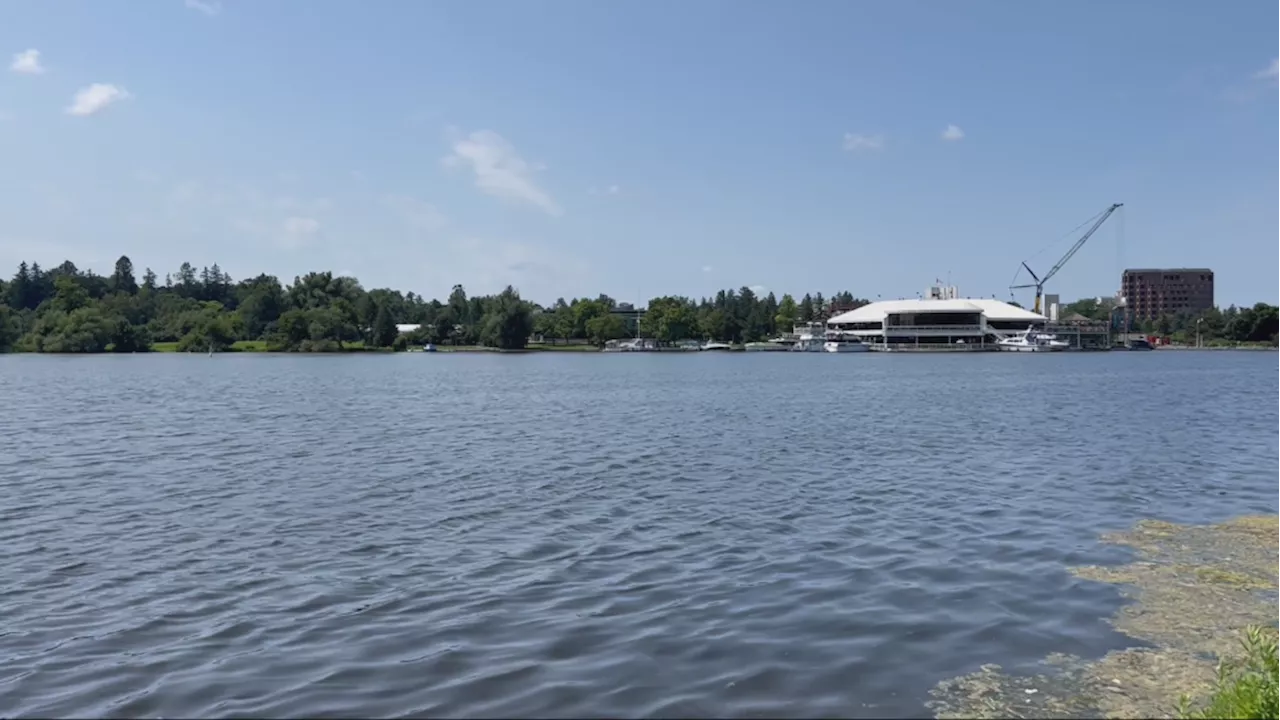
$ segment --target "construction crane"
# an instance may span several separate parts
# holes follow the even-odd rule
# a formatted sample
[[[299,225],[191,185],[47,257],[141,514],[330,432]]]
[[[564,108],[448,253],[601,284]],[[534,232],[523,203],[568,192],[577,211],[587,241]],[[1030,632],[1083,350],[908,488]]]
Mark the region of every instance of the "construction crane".
[[[1116,210],[1122,207],[1123,203],[1115,203],[1102,212],[1088,230],[1078,239],[1061,259],[1041,278],[1034,273],[1024,260],[1022,265],[1036,282],[1032,284],[1011,286],[1010,290],[1030,288],[1035,288],[1034,312],[1040,315],[1044,286],[1081,248],[1085,243],[1103,224]]]

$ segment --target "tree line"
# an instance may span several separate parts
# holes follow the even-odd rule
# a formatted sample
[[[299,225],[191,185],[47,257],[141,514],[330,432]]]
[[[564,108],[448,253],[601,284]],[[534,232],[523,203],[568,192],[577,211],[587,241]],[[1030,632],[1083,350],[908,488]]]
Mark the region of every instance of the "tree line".
[[[11,280],[0,283],[0,350],[67,353],[147,351],[157,342],[176,343],[178,351],[220,351],[240,340],[261,341],[267,350],[324,352],[374,347],[404,347],[411,342],[482,344],[498,348],[522,348],[532,330],[533,309],[511,286],[494,296],[468,297],[461,285],[454,287],[446,303],[387,289],[365,290],[356,279],[325,272],[308,272],[286,287],[275,276],[263,275],[236,282],[216,264],[198,271],[188,262],[162,280],[148,267],[138,283],[130,258],[121,256],[109,277],[78,269],[70,260],[47,272],[37,264],[22,263]],[[399,323],[421,325],[412,335],[399,333]]]
[[[1198,331],[1200,342],[1206,345],[1219,345],[1241,343],[1277,343],[1277,334],[1280,327],[1280,308],[1266,303],[1258,303],[1251,307],[1239,308],[1233,305],[1223,309],[1215,307],[1196,313],[1165,314],[1155,318],[1132,318],[1128,326],[1131,332],[1167,337],[1176,343],[1195,344]],[[1118,310],[1113,300],[1082,299],[1065,306],[1059,314],[1063,319],[1075,314],[1100,322],[1109,322],[1123,330],[1123,309]]]
[[[857,298],[847,291],[837,293],[828,299],[821,293],[806,294],[798,301],[786,293],[780,300],[772,293],[758,294],[748,286],[738,290],[728,289],[698,300],[679,296],[667,296],[650,299],[637,327],[626,323],[614,310],[632,311],[630,304],[617,304],[605,294],[594,300],[583,298],[567,302],[561,298],[534,317],[535,333],[552,342],[582,339],[597,344],[638,334],[667,344],[690,339],[712,339],[733,343],[762,341],[790,331],[799,323],[823,321],[832,315],[868,304],[868,300]]]
[[[510,286],[494,296],[471,296],[458,284],[444,301],[384,288],[365,290],[356,278],[311,271],[287,285],[266,274],[236,282],[216,264],[198,270],[188,262],[162,279],[148,267],[138,281],[132,260],[121,255],[109,277],[78,269],[70,260],[48,271],[36,263],[21,263],[10,281],[0,280],[0,352],[13,350],[51,353],[138,352],[150,350],[157,343],[175,343],[177,351],[222,351],[239,341],[259,341],[266,350],[320,352],[367,348],[403,349],[412,344],[477,345],[503,349],[522,349],[532,336],[551,342],[578,340],[599,344],[640,333],[666,342],[703,337],[739,342],[765,339],[799,322],[824,320],[829,314],[867,303],[846,292],[827,299],[820,294],[806,295],[798,302],[786,294],[778,301],[772,293],[759,297],[749,288],[722,291],[701,301],[671,297],[653,299],[639,327],[628,323],[630,306],[606,296],[557,301],[546,308],[525,300]],[[403,334],[396,325],[417,325],[416,329]]]

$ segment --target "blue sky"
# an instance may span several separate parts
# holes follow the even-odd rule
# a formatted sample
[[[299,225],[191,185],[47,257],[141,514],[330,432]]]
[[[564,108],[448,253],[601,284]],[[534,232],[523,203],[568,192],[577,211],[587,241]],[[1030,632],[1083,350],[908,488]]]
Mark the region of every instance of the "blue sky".
[[[312,269],[354,273],[363,283],[443,296],[456,281],[472,292],[491,292],[510,282],[535,301],[605,292],[625,301],[671,293],[696,296],[745,285],[792,293],[847,290],[870,298],[911,296],[947,274],[965,295],[1004,297],[1022,259],[1045,271],[1071,243],[1070,230],[1114,201],[1126,204],[1048,286],[1065,298],[1115,292],[1122,266],[1212,266],[1220,305],[1277,301],[1277,4],[1273,2],[1071,2],[655,1],[381,2],[205,0],[43,0],[5,3],[0,30],[0,266],[7,276],[21,259],[53,265],[67,258],[105,274],[121,252],[160,273],[217,262],[237,279],[266,270],[286,280]]]

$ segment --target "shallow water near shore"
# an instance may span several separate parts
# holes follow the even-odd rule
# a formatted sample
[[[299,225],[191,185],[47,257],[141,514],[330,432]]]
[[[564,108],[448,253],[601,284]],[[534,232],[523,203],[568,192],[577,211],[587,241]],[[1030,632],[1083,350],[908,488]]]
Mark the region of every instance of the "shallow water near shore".
[[[0,617],[0,707],[13,716],[130,716],[920,716],[936,684],[997,663],[1011,676],[1041,673],[1052,653],[1090,660],[1146,641],[1124,633],[1122,586],[1071,568],[1118,568],[1133,560],[1135,549],[1101,540],[1144,519],[1196,524],[1276,511],[1277,357],[1274,353],[1126,353],[1032,357],[737,354],[545,355],[0,357]]]

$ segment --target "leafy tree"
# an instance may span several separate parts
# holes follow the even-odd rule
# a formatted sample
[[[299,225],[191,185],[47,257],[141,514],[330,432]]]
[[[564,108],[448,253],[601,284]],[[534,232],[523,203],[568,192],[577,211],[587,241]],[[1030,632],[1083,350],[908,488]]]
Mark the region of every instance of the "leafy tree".
[[[65,313],[70,313],[78,309],[86,307],[90,300],[88,293],[73,277],[65,274],[58,274],[54,280],[55,294],[51,302],[51,306],[54,311]]]
[[[776,330],[782,332],[790,332],[795,325],[799,314],[799,309],[793,297],[789,294],[784,294],[780,302],[774,318]]]
[[[19,320],[7,305],[0,305],[0,353],[5,353],[9,352],[20,337],[20,333]]]
[[[40,316],[26,339],[35,352],[62,353],[95,353],[104,351],[111,339],[113,328],[111,323],[96,307],[79,307],[69,312],[51,308]]]
[[[587,337],[594,344],[602,346],[608,341],[627,337],[627,331],[625,323],[621,317],[615,314],[610,313],[590,319],[587,324]]]
[[[151,343],[149,333],[145,327],[133,325],[129,320],[123,317],[116,317],[109,341],[113,352],[121,353],[145,352],[151,349]]]
[[[259,338],[269,333],[281,314],[288,307],[284,291],[279,282],[274,276],[260,275],[255,278],[241,282],[235,289],[235,294],[239,299],[237,310],[247,338]]]
[[[663,297],[650,300],[646,313],[641,321],[641,331],[646,337],[651,337],[664,344],[670,344],[694,337],[697,330],[697,318],[691,303],[686,298],[670,297]]]
[[[492,300],[492,304],[484,316],[483,327],[480,334],[480,340],[485,345],[502,349],[523,349],[533,328],[532,314],[529,305],[523,301],[513,287],[508,286]]]
[[[372,339],[373,345],[377,347],[390,347],[398,337],[397,327],[387,303],[379,303],[375,320],[373,324]]]

